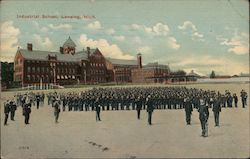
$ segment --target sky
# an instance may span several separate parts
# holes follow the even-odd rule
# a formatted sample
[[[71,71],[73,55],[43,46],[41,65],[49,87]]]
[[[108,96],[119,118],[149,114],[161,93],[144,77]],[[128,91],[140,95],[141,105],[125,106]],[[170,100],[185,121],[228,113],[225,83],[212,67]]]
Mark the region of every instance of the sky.
[[[225,75],[233,75],[243,73],[249,73],[249,5],[247,0],[151,0],[141,0],[137,1],[133,0],[109,0],[63,1],[59,0],[49,1],[40,1],[11,0],[7,1],[1,1],[0,11],[1,19],[1,61],[13,61],[17,48],[26,48],[27,43],[32,43],[35,50],[59,51],[59,47],[70,37],[77,45],[76,50],[81,51],[87,47],[98,48],[102,52],[105,57],[124,59],[135,59],[139,51],[142,55],[143,65],[152,62],[156,62],[169,65],[171,70],[184,70],[189,73],[192,70],[202,75],[209,75],[213,69],[216,74]]]

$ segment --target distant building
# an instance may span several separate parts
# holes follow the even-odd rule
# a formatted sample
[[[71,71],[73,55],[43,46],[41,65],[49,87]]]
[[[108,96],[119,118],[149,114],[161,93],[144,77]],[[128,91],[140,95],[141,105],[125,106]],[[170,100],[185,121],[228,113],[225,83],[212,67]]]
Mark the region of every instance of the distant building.
[[[164,77],[168,76],[170,72],[170,68],[166,65],[158,64],[158,62],[154,62],[156,63],[150,63],[144,66],[141,67],[143,68],[140,68],[132,70],[132,82],[135,83],[161,83],[165,82],[165,78]]]
[[[14,61],[14,80],[18,82],[21,86],[36,85],[43,85],[44,88],[50,84],[54,84],[65,85],[81,83],[90,84],[112,82],[116,80],[126,82],[131,82],[131,70],[134,68],[138,68],[138,62],[135,60],[131,60],[109,59],[105,58],[101,52],[98,48],[94,49],[87,47],[86,51],[84,48],[82,51],[76,52],[76,46],[70,37],[69,37],[62,47],[60,47],[59,52],[43,51],[37,50],[33,50],[32,44],[27,44],[27,49],[18,49]]]
[[[112,81],[114,81],[118,83],[125,82],[132,82],[132,70],[139,68],[141,68],[141,54],[138,54],[137,56],[137,60],[125,60],[117,59],[107,58],[106,63],[107,61],[107,68],[109,72],[110,70],[111,76]]]
[[[14,63],[2,62],[1,63],[1,71],[0,69],[1,75],[1,87],[4,88],[8,88],[12,86],[13,82]]]

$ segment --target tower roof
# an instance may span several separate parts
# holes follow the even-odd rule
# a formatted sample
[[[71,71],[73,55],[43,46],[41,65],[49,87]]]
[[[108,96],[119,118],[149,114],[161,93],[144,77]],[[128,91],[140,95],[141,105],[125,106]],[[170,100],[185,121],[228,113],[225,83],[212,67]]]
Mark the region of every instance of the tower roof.
[[[64,42],[63,47],[76,47],[76,45],[70,37],[69,35],[69,37],[65,43]]]

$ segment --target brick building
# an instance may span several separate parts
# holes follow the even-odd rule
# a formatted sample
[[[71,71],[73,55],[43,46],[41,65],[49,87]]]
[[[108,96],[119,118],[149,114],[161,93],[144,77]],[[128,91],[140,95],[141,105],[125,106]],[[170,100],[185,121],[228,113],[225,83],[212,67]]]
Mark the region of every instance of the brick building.
[[[160,83],[167,82],[163,79],[170,74],[170,68],[166,65],[159,64],[156,62],[154,63],[150,63],[140,68],[132,70],[132,82],[135,83]]]
[[[18,49],[14,61],[14,81],[19,82],[21,86],[36,85],[43,85],[44,88],[49,84],[55,84],[64,85],[80,83],[91,84],[111,82],[116,81],[114,80],[125,82],[131,82],[131,70],[139,67],[137,60],[125,60],[105,58],[101,52],[98,48],[94,49],[87,47],[86,51],[84,48],[82,51],[76,52],[76,46],[70,37],[69,37],[62,47],[60,47],[59,52],[42,51],[38,50],[33,50],[32,44],[27,44],[27,49]]]

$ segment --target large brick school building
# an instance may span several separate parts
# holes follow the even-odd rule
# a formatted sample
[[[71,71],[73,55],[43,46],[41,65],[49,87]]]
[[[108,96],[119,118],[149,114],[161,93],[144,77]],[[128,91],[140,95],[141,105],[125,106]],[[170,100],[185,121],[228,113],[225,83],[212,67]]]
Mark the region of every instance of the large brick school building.
[[[69,36],[63,46],[59,48],[59,52],[43,51],[37,50],[33,50],[33,45],[30,43],[27,44],[27,49],[22,49],[18,48],[14,60],[14,81],[19,82],[21,86],[36,85],[43,85],[44,88],[50,84],[66,85],[73,84],[81,83],[88,84],[92,84],[112,82],[132,82],[132,69],[142,68],[141,54],[137,54],[137,60],[129,60],[115,59],[104,57],[100,50],[97,48],[93,49],[88,47],[82,51],[76,52],[76,45]]]

